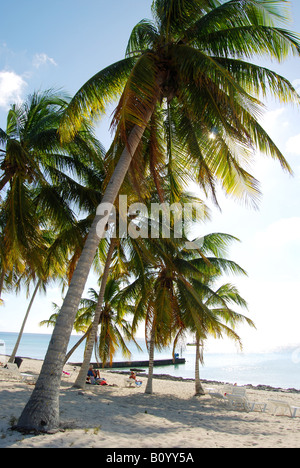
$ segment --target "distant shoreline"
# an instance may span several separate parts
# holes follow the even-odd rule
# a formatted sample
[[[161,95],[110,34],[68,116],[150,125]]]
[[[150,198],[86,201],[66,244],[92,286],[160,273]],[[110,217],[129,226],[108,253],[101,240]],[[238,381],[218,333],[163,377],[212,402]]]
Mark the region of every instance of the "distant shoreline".
[[[291,393],[300,394],[300,390],[293,387],[289,388],[275,387],[270,385],[262,384],[255,385],[251,384],[245,384],[241,385],[249,389],[265,391],[269,391],[285,393]],[[174,376],[170,374],[153,374],[153,379],[167,380],[177,382],[193,382],[196,380],[194,378],[186,377]],[[201,383],[205,385],[231,385],[235,382],[229,382],[214,380],[201,379]],[[129,373],[129,369],[127,370],[115,370],[108,368],[102,369],[101,367],[100,370],[107,372],[126,375]],[[43,359],[27,357],[25,356],[17,356],[23,359],[34,361],[43,362]],[[147,373],[141,373],[137,372],[136,374],[141,377],[147,377]],[[79,362],[75,363],[69,362],[67,364],[70,366],[79,366]],[[11,355],[1,355],[9,358]]]
[[[300,394],[300,389],[290,388],[286,389],[279,387],[274,387],[267,385],[258,385],[256,386],[251,384],[241,385],[244,387],[255,390],[270,391],[276,392],[291,393],[295,393]],[[174,381],[183,382],[195,382],[195,379],[191,378],[176,377],[169,374],[153,374],[154,379]],[[200,379],[202,384],[209,385],[232,385],[232,382],[225,382],[212,380]],[[125,375],[129,372],[119,370],[119,371],[115,370],[103,369],[107,372],[121,374]],[[136,372],[136,375],[142,377],[147,377],[147,374],[141,373]]]
[[[60,414],[60,431],[54,434],[21,434],[11,430],[12,421],[17,421],[34,388],[29,382],[8,378],[7,373],[0,368],[0,404],[1,408],[0,429],[0,448],[100,448],[118,451],[121,448],[140,448],[163,452],[164,448],[177,454],[183,449],[189,451],[194,448],[298,448],[300,444],[300,394],[289,392],[281,393],[247,388],[247,396],[250,402],[254,402],[264,406],[265,411],[247,411],[231,408],[218,402],[208,394],[211,390],[222,394],[227,391],[226,387],[206,380],[202,382],[206,394],[198,398],[195,394],[195,383],[190,379],[173,378],[168,375],[154,375],[152,395],[146,393],[147,375],[139,376],[142,386],[127,386],[127,377],[121,372],[103,370],[100,375],[108,381],[106,386],[90,385],[80,390],[74,387],[80,368],[69,364],[64,367],[65,372],[62,376],[59,404]],[[42,367],[42,360],[25,359],[21,366],[22,372],[38,376]],[[285,403],[288,408],[299,408],[295,417],[286,409],[277,408],[274,404],[278,400]]]

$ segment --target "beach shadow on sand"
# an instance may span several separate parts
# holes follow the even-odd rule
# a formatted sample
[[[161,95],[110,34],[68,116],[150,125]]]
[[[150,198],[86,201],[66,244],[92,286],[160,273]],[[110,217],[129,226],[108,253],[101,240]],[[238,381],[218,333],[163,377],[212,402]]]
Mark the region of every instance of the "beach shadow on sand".
[[[266,432],[264,425],[265,421],[258,412],[249,413],[245,412],[232,411],[218,404],[212,404],[209,396],[199,397],[192,397],[188,399],[182,399],[173,395],[149,394],[141,393],[125,395],[118,395],[114,388],[113,392],[110,388],[100,388],[93,392],[82,392],[82,396],[74,389],[69,389],[61,395],[61,407],[62,425],[66,428],[72,419],[71,425],[74,429],[75,421],[79,419],[80,425],[76,428],[93,427],[100,423],[105,432],[122,433],[127,432],[130,425],[130,433],[149,435],[158,433],[167,433],[179,429],[186,430],[200,428],[221,433],[247,435],[252,429],[252,422],[261,423],[261,430]],[[86,416],[82,421],[83,411]],[[78,408],[73,407],[77,402]],[[73,408],[69,413],[68,408]]]
[[[60,397],[60,416],[62,433],[55,436],[39,435],[26,435],[24,439],[27,446],[33,446],[37,445],[45,447],[55,444],[62,446],[85,446],[91,438],[96,445],[100,440],[104,448],[106,443],[111,447],[120,446],[126,447],[143,446],[154,447],[157,441],[166,447],[175,446],[189,446],[189,443],[201,445],[202,441],[213,445],[218,438],[222,442],[226,437],[234,442],[236,438],[248,440],[251,433],[251,444],[255,445],[253,441],[262,434],[268,437],[272,436],[271,425],[266,424],[266,420],[275,420],[271,414],[266,415],[258,412],[244,412],[232,411],[220,404],[212,402],[209,396],[197,397],[193,396],[184,398],[171,394],[145,394],[143,389],[132,388],[132,392],[119,387],[88,387],[83,391],[73,388],[70,382],[62,382]],[[12,446],[22,440],[23,436],[9,429],[12,420],[17,421],[32,391],[32,386],[16,383],[13,388],[13,392],[3,390],[2,397],[6,402],[5,413],[0,418],[0,431],[5,434],[6,440],[0,441],[0,447]],[[75,442],[71,441],[73,436]]]

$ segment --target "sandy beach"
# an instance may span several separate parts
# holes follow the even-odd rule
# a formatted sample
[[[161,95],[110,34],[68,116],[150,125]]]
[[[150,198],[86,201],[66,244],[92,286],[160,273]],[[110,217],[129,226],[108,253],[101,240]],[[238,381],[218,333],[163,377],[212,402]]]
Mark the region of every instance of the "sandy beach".
[[[24,435],[10,429],[15,424],[34,387],[28,382],[12,378],[8,381],[6,375],[0,368],[0,448],[170,448],[298,448],[300,444],[300,408],[294,418],[281,410],[274,416],[274,407],[267,401],[273,399],[286,401],[292,405],[300,407],[300,393],[269,391],[251,388],[246,390],[249,400],[268,404],[265,412],[255,411],[249,412],[229,409],[221,402],[214,401],[208,394],[202,397],[194,397],[194,381],[176,381],[164,379],[153,379],[153,395],[145,395],[146,377],[139,377],[143,382],[141,387],[125,387],[125,375],[107,371],[101,371],[101,377],[107,378],[108,386],[87,386],[85,392],[71,387],[79,370],[67,364],[64,370],[71,375],[64,374],[62,378],[60,402],[61,422],[61,431],[52,435]],[[25,359],[20,369],[23,374],[27,372],[38,374],[42,365],[41,361]],[[220,383],[203,385],[207,392],[213,390],[222,393],[224,388]]]

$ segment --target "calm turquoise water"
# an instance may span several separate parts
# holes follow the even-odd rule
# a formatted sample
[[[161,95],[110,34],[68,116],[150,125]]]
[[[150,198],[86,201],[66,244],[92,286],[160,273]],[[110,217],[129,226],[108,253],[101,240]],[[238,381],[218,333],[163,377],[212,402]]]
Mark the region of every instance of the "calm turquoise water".
[[[224,381],[241,385],[249,384],[256,385],[268,385],[276,387],[300,389],[300,348],[273,353],[247,354],[238,353],[234,354],[204,354],[205,363],[201,370],[201,378],[208,380]],[[39,359],[43,359],[47,350],[51,335],[25,333],[22,338],[17,356]],[[194,378],[195,356],[195,347],[187,347],[182,351],[182,355],[186,360],[186,364],[158,367],[153,368],[156,374],[166,374],[186,378]],[[10,354],[17,339],[17,334],[0,332],[0,354]],[[130,347],[133,354],[132,360],[147,360],[148,356],[142,341],[138,341],[145,351],[139,352],[132,346]],[[70,358],[71,362],[81,362],[83,357],[84,345],[83,343]],[[171,358],[171,350],[167,349],[155,355],[157,359]],[[71,335],[69,349],[76,343],[79,338]],[[123,361],[122,356],[118,353],[114,361]]]

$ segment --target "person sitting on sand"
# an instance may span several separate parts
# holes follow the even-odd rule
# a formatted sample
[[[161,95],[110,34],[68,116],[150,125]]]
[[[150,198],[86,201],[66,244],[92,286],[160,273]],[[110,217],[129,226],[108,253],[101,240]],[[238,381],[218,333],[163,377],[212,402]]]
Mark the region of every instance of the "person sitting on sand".
[[[87,375],[87,381],[90,382],[94,380],[97,382],[101,380],[100,373],[98,369],[96,370],[93,369],[93,365],[91,364],[89,367],[89,369]]]
[[[100,377],[100,372],[98,369],[96,370],[93,369],[93,365],[91,364],[89,367],[89,369],[87,375],[87,379],[86,383],[99,385],[103,386],[108,385],[106,379]]]
[[[130,379],[134,379],[137,385],[141,385],[142,383],[142,381],[138,380],[137,379],[136,375],[134,371],[131,371],[131,373],[129,377]]]

